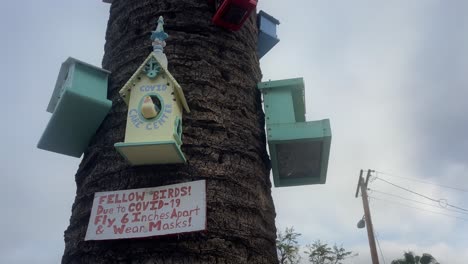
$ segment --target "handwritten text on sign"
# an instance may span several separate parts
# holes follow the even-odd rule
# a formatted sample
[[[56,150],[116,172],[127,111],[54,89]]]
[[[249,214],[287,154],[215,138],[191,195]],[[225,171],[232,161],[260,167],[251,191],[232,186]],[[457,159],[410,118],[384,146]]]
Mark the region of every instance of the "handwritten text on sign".
[[[162,235],[198,231],[206,229],[206,184],[204,180],[160,187],[95,193],[94,201],[86,235],[85,240],[99,240],[129,238],[157,236]]]

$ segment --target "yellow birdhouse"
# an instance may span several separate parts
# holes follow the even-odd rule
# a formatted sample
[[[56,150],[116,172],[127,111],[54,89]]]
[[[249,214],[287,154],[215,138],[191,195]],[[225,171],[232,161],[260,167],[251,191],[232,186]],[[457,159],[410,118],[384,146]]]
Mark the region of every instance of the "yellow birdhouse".
[[[124,142],[114,144],[116,148],[132,165],[186,163],[186,158],[181,150],[182,140],[182,117],[183,109],[190,113],[182,88],[167,69],[167,59],[163,51],[165,40],[168,36],[163,30],[163,17],[159,17],[157,30],[152,32],[153,50],[120,91],[120,95],[128,106],[128,112],[125,137]]]

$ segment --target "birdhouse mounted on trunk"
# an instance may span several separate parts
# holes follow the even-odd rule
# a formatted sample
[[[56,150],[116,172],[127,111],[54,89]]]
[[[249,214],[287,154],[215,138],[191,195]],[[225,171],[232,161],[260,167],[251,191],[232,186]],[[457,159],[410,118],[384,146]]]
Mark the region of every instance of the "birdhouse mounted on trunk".
[[[257,5],[257,0],[210,0],[210,2],[214,3],[216,11],[212,21],[215,25],[234,31],[239,30],[243,25]]]
[[[112,105],[111,101],[107,100],[108,78],[110,72],[70,57],[62,64],[56,84],[51,98],[47,110],[52,116],[44,132],[41,137],[37,146],[38,148],[63,154],[75,157],[80,157],[87,147],[91,139],[106,116]]]
[[[128,106],[126,130],[124,142],[115,144],[116,149],[133,165],[167,164],[176,163],[186,163],[186,158],[181,150],[182,140],[182,116],[183,110],[190,111],[181,87],[167,69],[167,59],[163,51],[166,44],[165,40],[169,36],[163,31],[163,17],[159,17],[157,31],[153,31],[151,37],[154,51],[150,53],[119,93]]]
[[[263,82],[258,84],[258,88],[262,91],[266,118],[269,150],[272,162],[272,168],[275,187],[306,185],[311,184],[321,184],[325,183],[328,163],[331,139],[331,134],[330,123],[328,119],[317,121],[306,122],[305,117],[304,83],[302,78]]]
[[[260,11],[257,16],[258,35],[257,52],[260,59],[267,53],[280,41],[277,36],[277,26],[281,23],[277,19],[263,11]]]

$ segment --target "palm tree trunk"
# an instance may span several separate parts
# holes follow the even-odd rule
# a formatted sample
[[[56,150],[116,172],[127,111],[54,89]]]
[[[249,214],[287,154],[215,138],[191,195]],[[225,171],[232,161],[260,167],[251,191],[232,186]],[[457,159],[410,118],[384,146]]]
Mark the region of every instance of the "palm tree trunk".
[[[274,220],[275,214],[269,177],[270,164],[266,149],[263,114],[260,95],[256,88],[261,76],[256,50],[257,32],[254,14],[239,32],[230,32],[212,25],[210,21],[214,11],[206,0],[115,0],[110,10],[103,64],[104,68],[112,71],[108,95],[113,102],[113,107],[88,147],[76,175],[77,190],[69,226],[65,233],[65,251],[61,263],[277,263],[275,244],[276,232]],[[160,15],[164,16],[166,32],[170,35],[165,49],[169,62],[169,70],[182,86],[192,113],[184,115],[183,150],[188,160],[188,164],[130,167],[113,147],[114,143],[123,141],[128,106],[119,98],[118,91],[151,51],[150,32],[156,26],[155,22]],[[204,179],[207,183],[207,231],[148,239],[129,239],[105,241],[84,241],[87,226],[95,192],[152,187]]]

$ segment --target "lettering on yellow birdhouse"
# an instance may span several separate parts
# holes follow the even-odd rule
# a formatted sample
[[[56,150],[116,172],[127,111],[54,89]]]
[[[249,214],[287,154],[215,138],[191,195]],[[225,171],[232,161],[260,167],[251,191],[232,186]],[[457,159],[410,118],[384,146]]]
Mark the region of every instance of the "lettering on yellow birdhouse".
[[[190,113],[182,88],[167,69],[167,59],[163,51],[165,40],[168,36],[163,30],[163,17],[159,17],[157,30],[152,32],[153,50],[120,91],[120,95],[128,106],[127,124],[124,142],[116,143],[114,147],[133,165],[167,164],[176,163],[186,163],[186,158],[181,150],[182,140],[182,119],[183,109]]]

